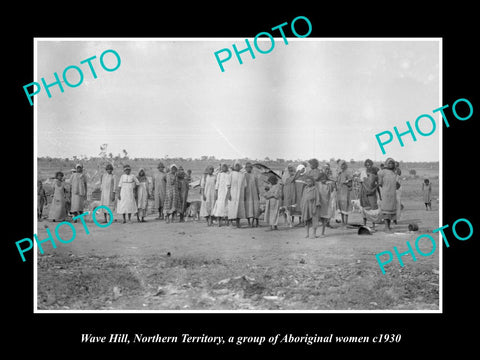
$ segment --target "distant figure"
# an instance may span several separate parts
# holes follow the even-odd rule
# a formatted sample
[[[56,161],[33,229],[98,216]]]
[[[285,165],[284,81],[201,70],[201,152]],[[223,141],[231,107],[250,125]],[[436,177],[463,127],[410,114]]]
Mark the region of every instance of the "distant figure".
[[[180,222],[184,222],[185,213],[187,209],[187,203],[189,188],[189,181],[185,172],[182,166],[178,166],[177,179],[179,188],[180,202],[180,207],[178,211],[178,212],[180,216]]]
[[[49,210],[48,219],[52,220],[53,222],[58,221],[63,221],[67,218],[66,205],[66,195],[63,181],[62,181],[64,174],[60,171],[55,174],[55,181],[53,185],[54,189],[53,198]]]
[[[305,238],[310,238],[310,228],[313,227],[313,238],[317,237],[316,233],[319,222],[320,208],[321,204],[320,195],[314,181],[313,177],[307,176],[305,179],[306,183],[306,187],[304,188],[302,197],[301,202],[302,218],[305,224],[307,231]]]
[[[113,211],[115,204],[116,185],[115,176],[111,173],[113,172],[113,168],[112,164],[107,164],[105,168],[106,173],[102,174],[100,181],[101,185],[101,194],[100,205],[106,206]],[[101,209],[104,215],[104,222],[107,223],[107,215],[108,211]]]
[[[388,158],[385,163],[384,169],[378,172],[378,183],[381,188],[381,207],[382,217],[385,221],[385,231],[390,232],[391,228],[390,222],[396,218],[397,208],[396,186],[397,182],[397,176],[395,172],[395,163],[392,158]]]
[[[154,205],[156,210],[157,208],[159,213],[158,218],[160,220],[164,218],[163,209],[166,193],[166,174],[164,170],[165,168],[164,163],[160,162],[157,167],[158,171],[153,178],[153,183]]]
[[[228,193],[228,218],[231,223],[235,220],[237,227],[240,227],[240,219],[246,219],[245,208],[245,190],[246,184],[245,177],[245,173],[241,172],[241,165],[237,160],[234,164],[232,171],[229,175],[227,183]]]
[[[422,184],[422,188],[423,200],[425,204],[426,210],[426,211],[430,210],[431,211],[432,210],[431,203],[431,198],[432,188],[429,179],[425,179],[423,183]]]
[[[128,214],[128,220],[131,224],[131,214],[137,212],[137,206],[135,200],[135,187],[139,185],[139,181],[131,172],[130,166],[127,163],[124,167],[124,174],[121,175],[118,186],[119,190],[117,209],[117,214],[122,214],[123,218],[123,223],[126,223],[126,214]]]
[[[260,210],[260,193],[259,189],[258,180],[256,176],[252,173],[253,167],[251,163],[247,162],[245,166],[246,173],[244,174],[245,178],[246,185],[245,192],[245,211],[249,227],[258,227],[258,221]]]
[[[48,200],[46,195],[45,190],[43,187],[42,181],[38,180],[37,183],[37,219],[41,221],[43,214],[43,210],[44,206],[48,203]]]
[[[207,226],[213,226],[213,211],[215,203],[215,196],[216,176],[212,173],[214,173],[214,167],[210,165],[206,169],[204,175],[201,179],[200,186],[200,192],[202,200],[200,211],[200,216],[206,218],[207,222]]]
[[[373,166],[373,160],[367,159],[364,163],[366,168],[365,177],[361,177],[360,192],[360,204],[362,208],[362,212],[364,224],[365,227],[368,220],[372,221],[372,228],[375,229],[375,222],[380,222],[380,213],[378,210],[378,205],[377,192],[379,187],[378,184],[378,168]]]
[[[227,223],[228,213],[228,201],[227,197],[228,193],[228,184],[227,186],[229,176],[227,164],[221,164],[221,171],[217,175],[215,186],[215,203],[213,211],[213,215],[218,218],[218,224],[220,228],[221,222],[223,218]]]
[[[350,200],[352,188],[353,180],[353,175],[347,164],[345,160],[341,160],[339,163],[340,167],[340,170],[337,176],[337,201],[338,211],[340,209],[342,226],[346,226],[348,223],[348,216],[352,209],[352,205]]]
[[[137,178],[139,183],[136,190],[137,198],[137,222],[145,222],[145,218],[147,210],[148,201],[149,193],[148,184],[148,180],[145,173],[145,170],[143,168],[139,169]]]
[[[264,213],[266,223],[270,226],[270,230],[278,230],[278,225],[279,213],[282,193],[280,185],[276,176],[272,174],[267,181],[272,185],[264,195],[266,202],[265,215]]]
[[[83,172],[83,166],[80,164],[76,164],[76,173],[72,174],[71,181],[71,203],[70,212],[75,216],[83,213],[86,197],[87,199],[87,180],[85,175]],[[74,220],[75,224],[78,220]]]
[[[170,165],[170,170],[166,176],[166,195],[163,209],[166,223],[170,223],[170,216],[172,216],[172,221],[175,213],[181,211],[180,189],[180,185],[177,178],[177,173],[178,167],[174,164]]]

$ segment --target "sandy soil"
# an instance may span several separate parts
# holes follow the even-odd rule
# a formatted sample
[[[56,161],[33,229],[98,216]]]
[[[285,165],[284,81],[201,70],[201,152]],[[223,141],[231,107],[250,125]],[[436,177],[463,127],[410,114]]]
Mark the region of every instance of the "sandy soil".
[[[438,250],[430,257],[418,256],[415,263],[410,256],[403,257],[405,267],[401,267],[396,260],[386,266],[386,274],[382,275],[374,254],[387,250],[393,251],[393,245],[405,252],[407,239],[413,245],[417,236],[438,227],[438,211],[425,211],[421,204],[412,201],[405,204],[407,209],[392,234],[383,233],[383,225],[377,225],[378,231],[372,235],[359,236],[356,229],[327,229],[325,238],[305,239],[304,227],[287,228],[280,224],[279,231],[267,231],[268,227],[248,228],[245,220],[241,229],[225,227],[207,227],[205,221],[167,224],[150,216],[145,223],[122,224],[117,221],[107,228],[99,228],[90,220],[87,224],[90,234],[86,236],[81,223],[76,223],[77,237],[69,244],[57,243],[57,250],[48,243],[44,244],[45,255],[38,254],[38,309],[73,310],[97,309],[108,310],[233,310],[237,309],[270,310],[355,310],[400,309],[437,310],[439,305],[439,266],[438,235],[434,234]],[[57,224],[44,220],[38,223],[38,239],[46,238],[45,225],[53,231]],[[65,226],[60,229],[60,235],[68,240],[72,232]],[[419,224],[419,232],[409,233],[407,227],[412,222]],[[361,223],[360,214],[352,214],[349,223]],[[423,252],[429,252],[432,245],[422,241]]]

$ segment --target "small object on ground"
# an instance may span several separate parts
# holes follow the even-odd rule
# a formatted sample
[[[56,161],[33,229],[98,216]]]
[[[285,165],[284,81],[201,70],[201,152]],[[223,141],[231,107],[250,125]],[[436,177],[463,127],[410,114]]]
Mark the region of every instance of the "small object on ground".
[[[221,280],[216,284],[224,285],[222,284],[226,284],[230,282],[230,278],[225,279]]]
[[[159,286],[155,295],[153,296],[157,296],[164,295],[166,294],[166,291],[160,286]]]
[[[122,294],[121,295],[121,291],[119,287],[115,286],[113,287],[114,299],[114,300],[118,299]]]
[[[372,235],[372,229],[370,227],[361,225],[358,229],[358,235]]]
[[[408,230],[411,231],[418,231],[418,225],[413,223],[412,223],[408,225]]]
[[[378,306],[379,305],[375,302],[370,302],[370,305]]]
[[[182,231],[177,234],[185,235],[186,233]]]
[[[170,257],[171,255],[171,253],[169,252],[167,252],[167,256]]]
[[[305,259],[302,258],[300,261],[301,264],[305,264],[306,263]]]
[[[264,296],[262,297],[266,300],[277,300],[280,298],[277,296]]]

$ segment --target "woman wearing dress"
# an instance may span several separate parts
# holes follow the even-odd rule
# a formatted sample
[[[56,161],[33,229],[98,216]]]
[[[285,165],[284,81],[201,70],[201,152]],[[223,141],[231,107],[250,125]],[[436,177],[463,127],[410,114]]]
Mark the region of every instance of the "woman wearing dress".
[[[164,163],[160,162],[157,167],[158,171],[153,178],[153,189],[155,205],[155,209],[158,209],[159,213],[158,219],[160,220],[163,219],[163,208],[165,199],[166,191],[166,184],[165,177],[166,179],[166,174],[164,170],[165,168]]]
[[[388,158],[385,163],[385,167],[378,172],[378,183],[381,188],[381,207],[382,217],[385,221],[385,231],[390,232],[391,228],[390,224],[392,219],[393,220],[396,218],[397,208],[396,186],[397,182],[397,176],[395,172],[395,163],[392,158]]]
[[[71,201],[70,212],[75,216],[83,213],[84,207],[84,203],[86,199],[87,195],[87,180],[85,175],[83,172],[83,166],[80,164],[76,164],[76,173],[72,174],[71,180]],[[74,220],[75,224],[78,220]]]
[[[166,193],[164,205],[163,209],[166,223],[170,223],[170,215],[173,221],[174,214],[181,211],[180,190],[180,185],[177,178],[177,172],[178,168],[174,163],[170,167],[170,171],[166,175],[165,182],[166,180]]]
[[[214,170],[213,166],[209,165],[206,169],[206,171],[200,182],[200,191],[202,199],[200,211],[200,216],[206,218],[207,222],[207,226],[213,226],[213,210],[215,202],[215,192],[216,176],[213,174]]]
[[[113,171],[113,167],[111,164],[107,164],[105,170],[106,168],[106,173],[102,174],[100,182],[101,182],[101,194],[100,205],[107,206],[110,210],[114,209],[116,189],[115,182],[116,184],[115,177],[112,173]],[[107,223],[107,215],[108,211],[105,209],[101,209],[104,215],[104,222]]]
[[[248,225],[251,227],[258,227],[258,220],[260,211],[259,202],[260,198],[260,194],[257,177],[252,173],[253,167],[251,163],[247,162],[245,166],[246,173],[244,174],[245,178],[245,216],[247,217]]]
[[[246,188],[245,174],[242,172],[240,172],[241,168],[241,164],[237,161],[234,165],[232,172],[231,172],[227,182],[228,194],[228,218],[231,223],[235,220],[237,229],[240,227],[240,219],[246,219],[245,208],[245,186]]]
[[[222,219],[228,222],[228,197],[227,199],[228,191],[228,184],[230,174],[228,172],[228,164],[221,164],[221,171],[217,175],[215,186],[215,203],[213,211],[213,215],[218,219],[218,224],[220,228]]]
[[[177,174],[177,180],[179,185],[180,205],[179,213],[180,217],[180,222],[184,222],[184,219],[185,213],[187,209],[187,203],[189,188],[189,183],[190,181],[188,176],[185,172],[183,167],[179,166]]]
[[[148,180],[145,173],[145,169],[141,168],[138,173],[138,177],[137,178],[139,183],[137,187],[137,209],[138,207],[137,216],[137,222],[145,222],[145,218],[147,210],[148,199],[149,195],[148,184]]]
[[[117,213],[122,214],[123,218],[123,223],[126,223],[126,214],[128,214],[128,220],[131,224],[131,214],[137,212],[137,206],[135,200],[135,187],[139,185],[138,179],[131,173],[131,169],[128,164],[124,166],[124,173],[120,178],[118,186],[119,188],[119,192],[117,208]]]
[[[348,223],[348,216],[352,209],[350,198],[351,194],[352,186],[353,175],[350,169],[349,170],[345,160],[341,160],[339,163],[340,167],[340,172],[338,173],[336,186],[337,190],[337,205],[341,215],[342,226],[346,226]]]
[[[63,177],[63,173],[58,171],[55,175],[54,190],[52,202],[51,201],[48,217],[48,219],[54,221],[52,222],[59,221],[64,221],[67,215],[66,208],[66,200],[65,189],[63,181],[62,182]]]

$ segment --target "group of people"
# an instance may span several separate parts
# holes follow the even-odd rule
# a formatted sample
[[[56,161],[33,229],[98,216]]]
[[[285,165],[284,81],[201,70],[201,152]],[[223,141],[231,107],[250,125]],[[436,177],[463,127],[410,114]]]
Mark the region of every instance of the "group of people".
[[[278,229],[279,218],[283,215],[289,227],[294,227],[295,216],[306,228],[306,236],[318,237],[317,228],[321,227],[321,236],[325,236],[325,228],[330,226],[330,220],[339,212],[341,225],[346,227],[352,208],[352,192],[355,180],[360,186],[358,195],[364,222],[371,221],[375,230],[375,223],[384,222],[386,231],[391,231],[391,222],[395,223],[400,214],[400,170],[398,162],[389,157],[379,168],[375,167],[372,160],[368,159],[364,162],[365,168],[359,176],[349,169],[346,160],[337,160],[338,167],[334,174],[328,163],[322,169],[317,158],[296,166],[290,163],[281,176],[271,172],[266,182],[261,182],[253,172],[253,164],[247,162],[244,167],[237,160],[231,167],[222,163],[216,170],[212,165],[206,168],[200,180],[201,204],[199,214],[206,219],[207,226],[212,226],[215,218],[219,227],[223,224],[241,227],[241,219],[247,219],[249,227],[258,227],[260,214],[264,211],[264,220],[271,230]],[[144,223],[147,209],[148,197],[154,197],[154,207],[158,209],[159,219],[169,223],[178,215],[180,222],[184,221],[188,205],[187,201],[191,179],[191,171],[172,163],[167,169],[161,161],[158,165],[150,190],[144,168],[133,176],[130,165],[124,165],[122,174],[117,184],[111,163],[107,165],[100,179],[101,203],[123,216],[123,223],[131,222],[131,215],[136,213],[137,221]],[[69,212],[74,216],[83,213],[87,190],[87,181],[81,164],[77,164],[75,172],[70,179],[70,195],[65,187],[62,172],[55,173],[53,197],[47,218],[62,222]],[[426,208],[431,210],[431,184],[426,180],[422,186]],[[40,181],[38,189],[39,219],[43,206],[47,200]],[[105,223],[108,219],[108,213],[102,209]]]

